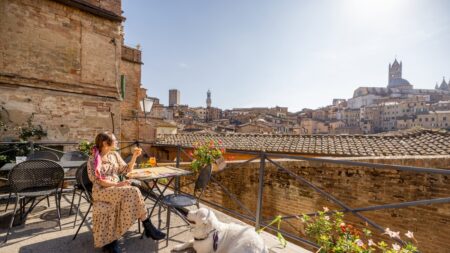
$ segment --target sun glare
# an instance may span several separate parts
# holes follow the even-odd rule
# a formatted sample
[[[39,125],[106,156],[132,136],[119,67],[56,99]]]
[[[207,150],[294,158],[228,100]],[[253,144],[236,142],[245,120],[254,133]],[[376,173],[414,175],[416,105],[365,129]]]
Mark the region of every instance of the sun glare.
[[[364,20],[381,19],[386,16],[390,16],[393,14],[397,14],[401,13],[401,6],[404,1],[402,0],[349,0],[347,3],[346,9],[352,14],[359,19]]]

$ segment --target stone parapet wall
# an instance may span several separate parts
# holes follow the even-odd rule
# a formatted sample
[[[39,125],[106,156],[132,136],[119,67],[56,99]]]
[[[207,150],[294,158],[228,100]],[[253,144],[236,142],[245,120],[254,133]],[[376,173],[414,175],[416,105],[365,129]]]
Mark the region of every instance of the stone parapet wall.
[[[342,201],[352,207],[363,207],[433,198],[450,197],[450,177],[448,176],[379,169],[371,169],[318,162],[283,160],[277,160],[281,165],[301,176]],[[413,231],[419,242],[419,249],[423,252],[447,252],[450,247],[450,204],[435,204],[423,206],[379,211],[363,212],[366,216],[382,226],[390,228],[395,231]],[[288,215],[314,212],[321,209],[325,206],[335,210],[340,208],[317,193],[266,161],[266,172],[264,180],[263,217],[269,220],[277,215]],[[214,177],[225,186],[254,213],[256,209],[259,162],[253,162],[242,166],[221,172]],[[450,169],[450,156],[430,156],[428,157],[410,157],[366,158],[351,159],[365,162],[404,165],[434,168]],[[227,197],[219,187],[212,184],[206,195],[207,199],[225,207],[240,211],[241,213],[246,214],[231,198]],[[303,228],[297,220],[290,220],[291,226],[285,223],[283,227],[288,231],[302,235]],[[364,227],[364,223],[348,213],[346,221]],[[193,189],[183,189],[189,192]]]

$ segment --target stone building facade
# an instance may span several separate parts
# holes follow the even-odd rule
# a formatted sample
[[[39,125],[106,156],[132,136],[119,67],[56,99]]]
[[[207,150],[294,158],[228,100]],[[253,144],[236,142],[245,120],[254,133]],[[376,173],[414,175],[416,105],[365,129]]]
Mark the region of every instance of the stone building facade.
[[[123,45],[122,23],[124,19],[121,15],[121,0],[76,0],[5,0],[0,2],[0,96],[1,121],[14,126],[21,126],[29,119],[33,125],[40,125],[47,132],[49,140],[77,140],[84,139],[91,140],[97,132],[107,130],[113,131],[120,137],[122,128],[127,126],[122,126],[122,112],[126,112],[124,117],[128,117],[129,106],[138,107],[135,101],[128,101],[126,96],[123,104],[122,94],[134,96],[134,92],[145,93],[140,87],[140,52],[131,49],[131,56],[127,54],[127,49]],[[124,73],[127,77],[129,84],[137,85],[140,89],[129,86],[122,86]],[[126,138],[135,138],[133,133]],[[139,60],[132,58],[139,54]]]

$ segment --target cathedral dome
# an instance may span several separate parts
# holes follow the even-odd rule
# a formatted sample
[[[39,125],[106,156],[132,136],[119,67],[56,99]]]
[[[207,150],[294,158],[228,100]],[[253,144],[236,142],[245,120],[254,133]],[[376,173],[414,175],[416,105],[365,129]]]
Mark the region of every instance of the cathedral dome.
[[[411,86],[411,84],[406,80],[402,78],[394,78],[389,81],[388,88],[396,88],[404,86]]]

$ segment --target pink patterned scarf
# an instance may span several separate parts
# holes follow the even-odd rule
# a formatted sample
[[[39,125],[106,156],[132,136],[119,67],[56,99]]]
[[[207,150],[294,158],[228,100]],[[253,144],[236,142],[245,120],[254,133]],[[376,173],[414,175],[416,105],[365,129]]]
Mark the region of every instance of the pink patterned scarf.
[[[103,180],[106,178],[103,174],[102,172],[101,174],[100,168],[102,163],[101,159],[100,152],[97,147],[94,147],[93,150],[93,157],[94,169],[95,175],[98,179]]]

